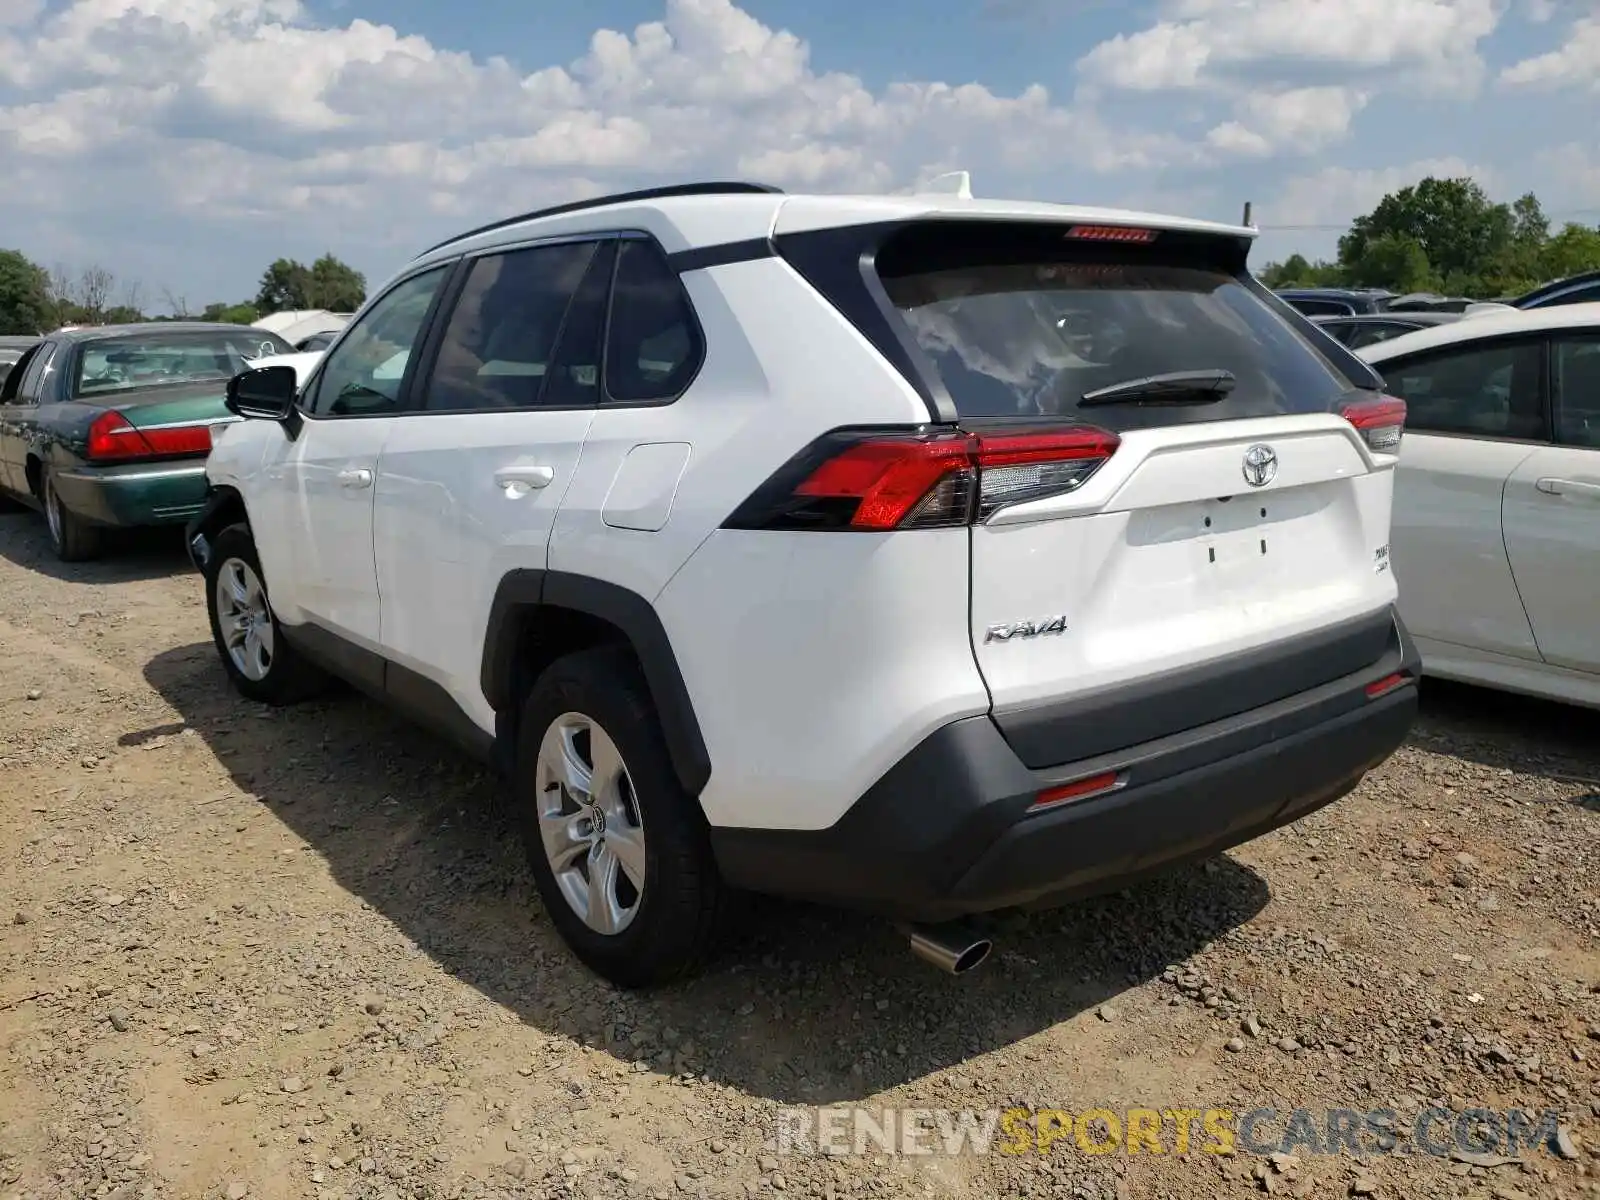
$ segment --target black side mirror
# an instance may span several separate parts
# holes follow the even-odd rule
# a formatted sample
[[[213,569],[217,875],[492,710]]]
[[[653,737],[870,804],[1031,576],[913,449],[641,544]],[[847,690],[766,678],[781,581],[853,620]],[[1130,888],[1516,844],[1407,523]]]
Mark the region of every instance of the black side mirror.
[[[291,421],[296,412],[298,377],[293,367],[279,365],[253,369],[234,376],[227,384],[225,405],[229,412],[244,418],[269,420],[286,423]]]

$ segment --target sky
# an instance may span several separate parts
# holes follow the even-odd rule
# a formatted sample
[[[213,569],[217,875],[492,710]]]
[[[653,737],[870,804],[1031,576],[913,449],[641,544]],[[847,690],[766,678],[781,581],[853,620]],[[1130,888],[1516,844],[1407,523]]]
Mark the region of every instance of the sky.
[[[613,0],[0,0],[0,242],[51,268],[105,267],[151,311],[249,299],[272,259],[336,253],[378,284],[424,247],[468,226],[556,202],[639,186],[711,178],[753,179],[794,191],[895,192],[945,170],[970,170],[975,194],[1125,206],[1237,221],[1247,200],[1262,234],[1251,260],[1257,266],[1294,252],[1331,257],[1340,231],[1386,192],[1429,175],[1472,175],[1500,200],[1534,190],[1553,217],[1600,225],[1600,0]]]

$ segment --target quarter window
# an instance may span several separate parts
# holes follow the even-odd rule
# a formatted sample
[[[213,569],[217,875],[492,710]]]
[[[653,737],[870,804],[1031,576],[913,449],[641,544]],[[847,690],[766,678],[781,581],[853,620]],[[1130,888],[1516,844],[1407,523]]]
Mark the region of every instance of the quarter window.
[[[1555,344],[1553,389],[1555,398],[1556,438],[1560,444],[1600,450],[1600,334],[1588,333],[1583,335],[1559,338]]]
[[[1406,401],[1408,430],[1540,441],[1547,436],[1547,424],[1541,392],[1542,343],[1530,341],[1472,345],[1380,365],[1388,391]]]
[[[449,270],[443,265],[405,279],[380,298],[324,360],[311,403],[311,411],[318,416],[348,416],[392,413],[398,410],[406,367],[419,339],[435,294]]]
[[[616,403],[657,403],[675,398],[689,386],[703,359],[700,331],[682,284],[655,243],[641,239],[626,239],[619,247],[606,349],[604,381],[609,400]]]

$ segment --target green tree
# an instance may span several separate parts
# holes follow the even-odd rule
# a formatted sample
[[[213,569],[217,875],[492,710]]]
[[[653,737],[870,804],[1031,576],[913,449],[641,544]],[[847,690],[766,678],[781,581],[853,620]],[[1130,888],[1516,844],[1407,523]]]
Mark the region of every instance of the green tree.
[[[53,325],[54,312],[50,294],[48,273],[17,250],[0,250],[0,334],[30,335],[43,332]]]
[[[1358,287],[1387,288],[1403,293],[1428,291],[1438,287],[1425,249],[1415,238],[1390,234],[1367,241],[1362,256],[1345,268],[1351,284]]]
[[[1341,286],[1346,282],[1344,271],[1339,265],[1321,261],[1309,262],[1303,255],[1296,253],[1291,255],[1281,263],[1268,263],[1259,274],[1259,278],[1270,288],[1301,287],[1332,287]]]
[[[1600,270],[1600,230],[1569,222],[1559,233],[1548,239],[1540,249],[1537,261],[1539,267],[1531,284],[1558,279],[1588,271]]]
[[[248,303],[232,304],[221,302],[213,302],[203,309],[200,319],[204,321],[229,323],[243,325],[253,324],[259,317],[256,307]]]
[[[311,281],[309,292],[310,306],[336,312],[353,312],[364,302],[366,293],[364,276],[328,252],[315,261],[310,269]]]
[[[280,311],[313,308],[310,298],[312,279],[311,271],[302,264],[286,258],[280,258],[271,264],[263,274],[254,307],[263,315]]]
[[[1516,221],[1511,206],[1493,203],[1478,183],[1470,178],[1441,179],[1431,177],[1383,197],[1371,213],[1356,218],[1339,244],[1339,264],[1351,270],[1362,260],[1371,244],[1385,238],[1410,239],[1420,246],[1429,265],[1448,283],[1480,281],[1501,267],[1512,244]]]

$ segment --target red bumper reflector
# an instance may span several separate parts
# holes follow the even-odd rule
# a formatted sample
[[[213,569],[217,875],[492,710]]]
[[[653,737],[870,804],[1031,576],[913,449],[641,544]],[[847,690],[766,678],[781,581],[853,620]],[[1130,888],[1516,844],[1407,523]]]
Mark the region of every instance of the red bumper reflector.
[[[1411,677],[1404,673],[1395,673],[1366,685],[1365,691],[1368,699],[1376,699],[1393,691],[1412,681]]]
[[[1117,790],[1123,785],[1122,775],[1117,772],[1106,772],[1041,791],[1027,811],[1031,813],[1054,807],[1069,802],[1084,799]]]

